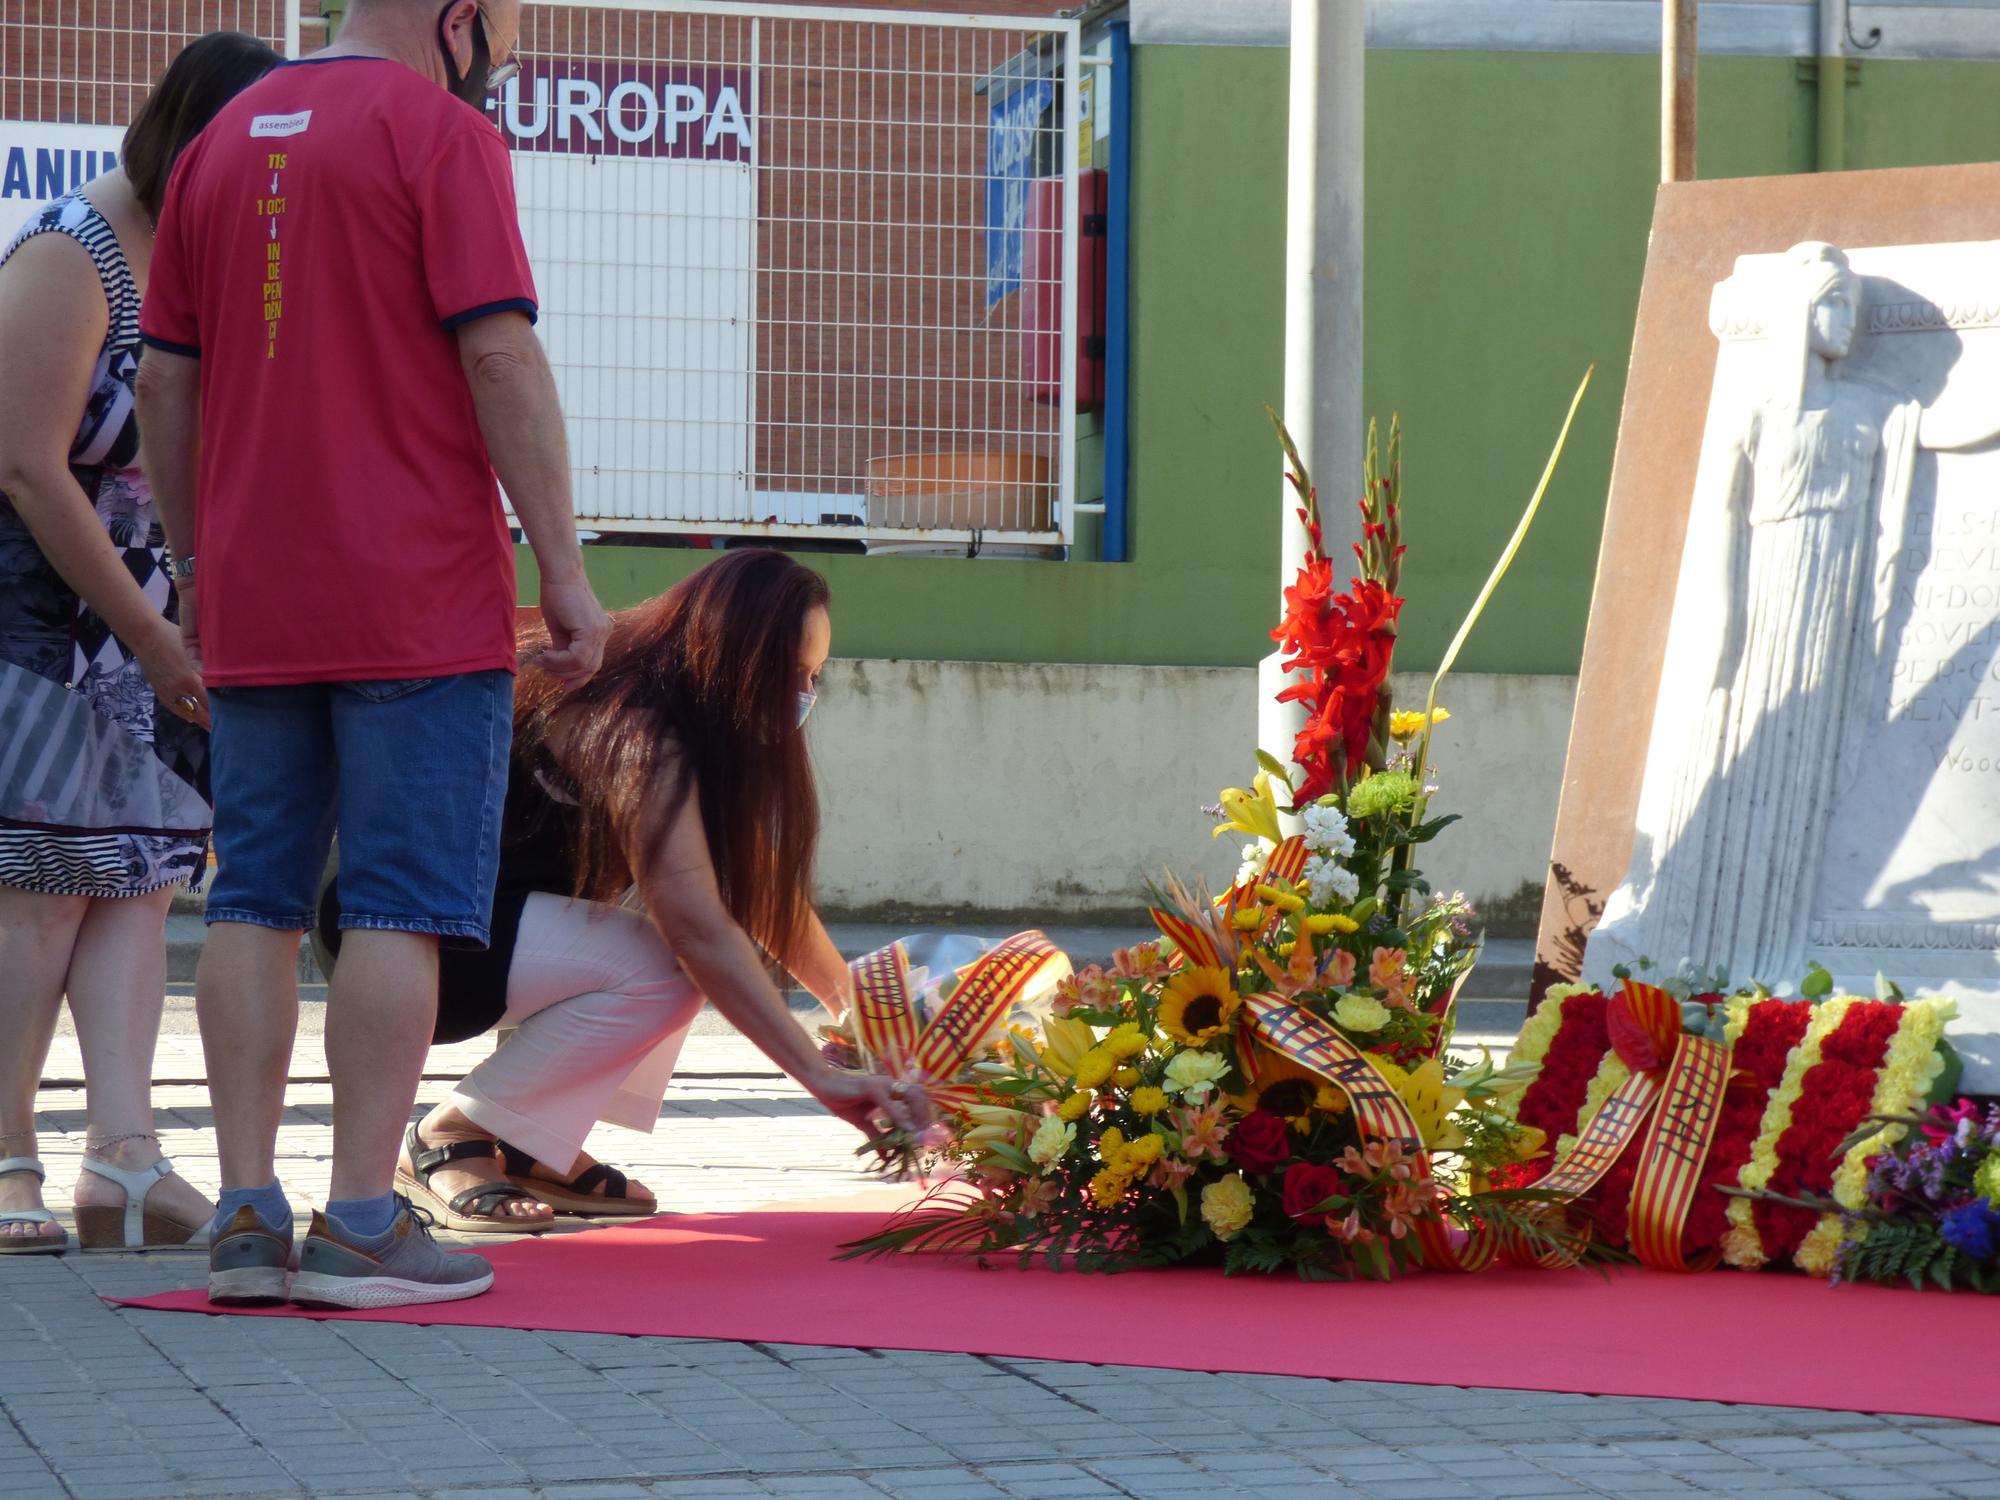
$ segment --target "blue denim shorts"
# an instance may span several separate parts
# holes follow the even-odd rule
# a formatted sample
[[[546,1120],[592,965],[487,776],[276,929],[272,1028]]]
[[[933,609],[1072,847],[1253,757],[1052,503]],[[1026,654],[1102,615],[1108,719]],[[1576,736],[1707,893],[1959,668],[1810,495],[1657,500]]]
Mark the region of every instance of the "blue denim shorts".
[[[429,933],[460,947],[488,944],[512,726],[513,676],[500,670],[424,679],[212,689],[211,765],[217,866],[205,918],[298,932],[314,924],[320,880],[336,829],[341,843],[341,927]]]

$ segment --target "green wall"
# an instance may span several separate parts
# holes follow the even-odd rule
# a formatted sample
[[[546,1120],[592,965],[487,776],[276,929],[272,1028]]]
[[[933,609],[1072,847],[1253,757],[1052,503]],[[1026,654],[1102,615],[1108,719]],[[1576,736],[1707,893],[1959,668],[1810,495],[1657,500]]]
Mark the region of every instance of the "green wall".
[[[1368,59],[1366,402],[1371,413],[1404,417],[1407,565],[1402,666],[1434,663],[1518,516],[1585,365],[1599,369],[1539,523],[1460,663],[1465,671],[1570,672],[1578,661],[1657,172],[1658,61],[1648,56],[1375,52]],[[1147,48],[1135,53],[1132,562],[1122,565],[827,556],[819,561],[836,591],[836,651],[857,657],[1247,664],[1263,654],[1277,589],[1278,466],[1261,406],[1281,400],[1286,56],[1282,49]],[[1999,64],[1865,62],[1848,99],[1848,165],[1858,168],[2000,158]],[[1734,177],[1811,169],[1814,94],[1791,59],[1709,58],[1700,65],[1701,174]],[[591,571],[608,603],[632,603],[682,576],[706,554],[662,549],[591,548]]]

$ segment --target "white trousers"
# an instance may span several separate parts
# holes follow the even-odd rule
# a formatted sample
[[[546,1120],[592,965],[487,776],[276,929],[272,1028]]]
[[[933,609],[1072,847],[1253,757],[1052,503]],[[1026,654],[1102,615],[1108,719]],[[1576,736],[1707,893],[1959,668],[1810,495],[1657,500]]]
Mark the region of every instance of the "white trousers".
[[[451,1102],[477,1125],[566,1175],[573,1175],[590,1129],[600,1120],[650,1134],[684,1039],[704,1000],[648,919],[628,909],[536,892],[526,900],[508,979],[507,1008],[500,1024],[518,1028],[495,1053],[462,1079]]]

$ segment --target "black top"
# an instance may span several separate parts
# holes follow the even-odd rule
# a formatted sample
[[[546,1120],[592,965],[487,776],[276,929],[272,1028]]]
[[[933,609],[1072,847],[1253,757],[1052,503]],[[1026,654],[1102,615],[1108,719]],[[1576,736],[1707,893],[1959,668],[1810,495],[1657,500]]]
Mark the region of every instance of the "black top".
[[[574,888],[577,809],[560,776],[542,756],[531,763],[518,756],[511,760],[501,831],[501,844],[488,947],[479,950],[445,941],[440,950],[438,1011],[434,1040],[441,1043],[465,1040],[495,1027],[505,1011],[508,976],[527,896],[539,891],[568,897]],[[338,879],[322,893],[318,931],[327,948],[337,955],[340,946]]]

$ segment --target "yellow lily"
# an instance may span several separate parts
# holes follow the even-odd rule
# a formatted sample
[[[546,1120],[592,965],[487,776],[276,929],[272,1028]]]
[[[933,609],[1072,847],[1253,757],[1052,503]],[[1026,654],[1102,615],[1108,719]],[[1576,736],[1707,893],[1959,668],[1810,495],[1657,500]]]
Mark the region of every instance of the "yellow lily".
[[[1059,1077],[1073,1077],[1081,1057],[1097,1043],[1096,1033],[1088,1024],[1068,1017],[1050,1016],[1042,1022],[1046,1043],[1043,1053],[1044,1060]]]
[[[1219,837],[1228,832],[1240,832],[1276,845],[1281,841],[1278,810],[1269,772],[1259,772],[1253,782],[1253,790],[1226,788],[1220,793],[1219,800],[1227,819],[1212,830],[1212,836]]]
[[[1429,712],[1400,710],[1392,712],[1390,722],[1391,739],[1399,743],[1405,743],[1428,726],[1434,726],[1451,718],[1449,711],[1440,707]]]
[[[1431,1058],[1397,1082],[1398,1092],[1422,1135],[1426,1147],[1432,1149],[1458,1149],[1466,1144],[1463,1134],[1449,1118],[1465,1098],[1464,1090],[1446,1084],[1443,1066],[1437,1058]]]

